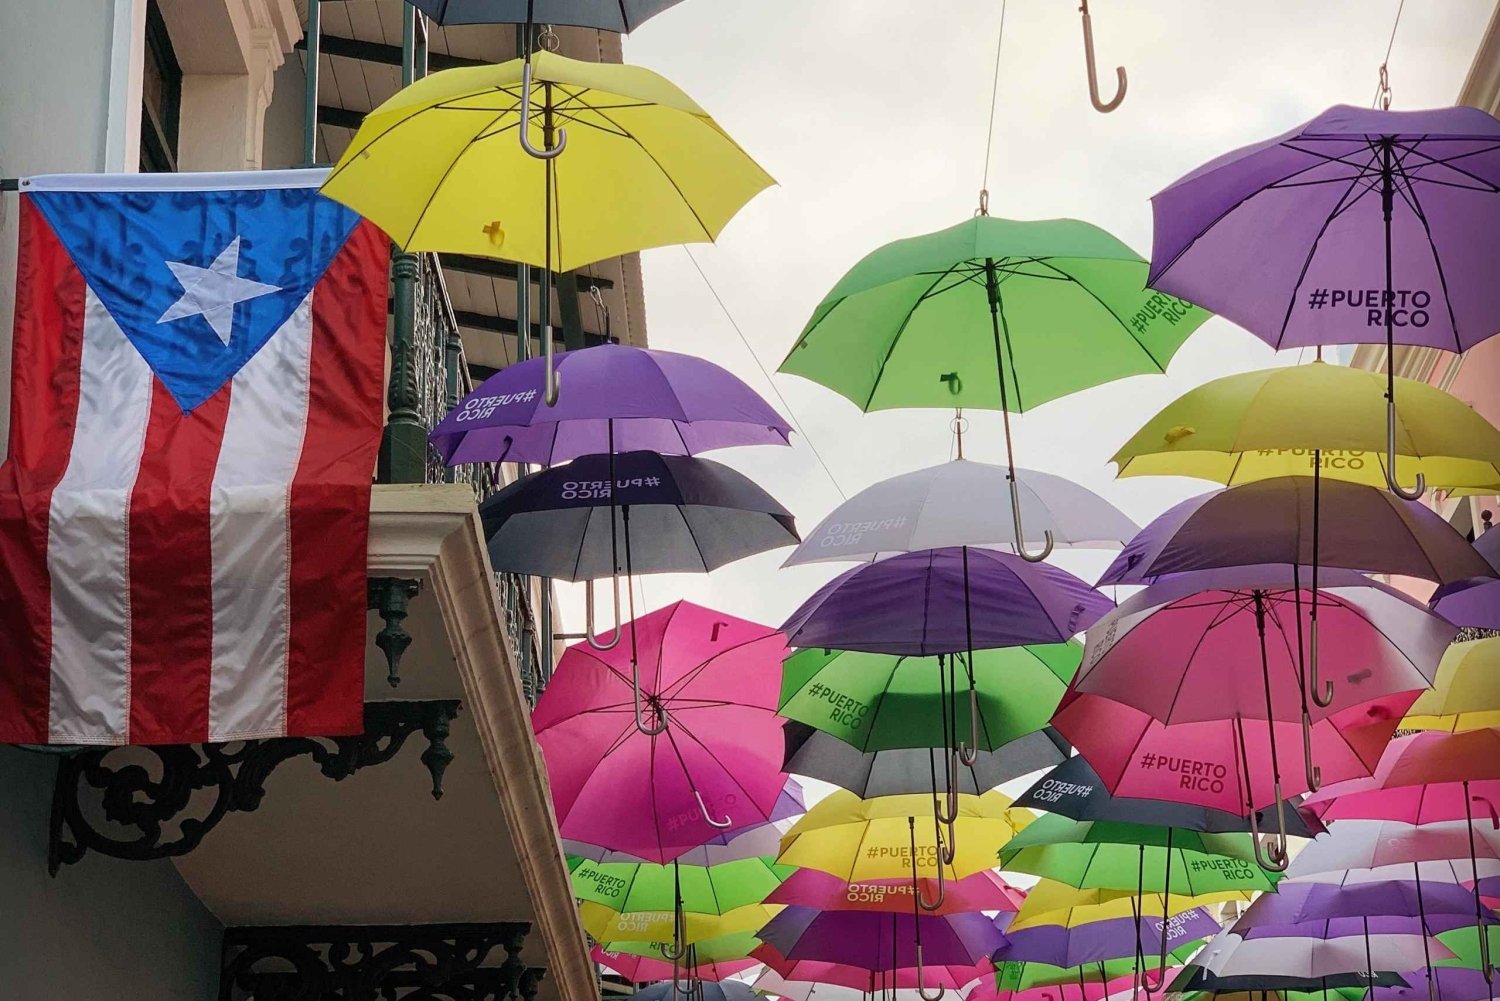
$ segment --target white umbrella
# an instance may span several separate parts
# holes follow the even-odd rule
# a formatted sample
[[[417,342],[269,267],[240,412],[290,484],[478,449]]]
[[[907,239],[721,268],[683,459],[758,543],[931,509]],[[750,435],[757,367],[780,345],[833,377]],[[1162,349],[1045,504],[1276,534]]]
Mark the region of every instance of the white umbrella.
[[[1331,827],[1329,836],[1314,840],[1301,851],[1287,870],[1287,877],[1304,877],[1316,874],[1399,865],[1406,866],[1406,875],[1397,878],[1413,878],[1409,866],[1413,863],[1447,862],[1466,880],[1471,878],[1470,852],[1471,836],[1475,854],[1482,865],[1487,860],[1500,860],[1500,834],[1486,825],[1475,825],[1472,831],[1466,821],[1450,821],[1419,825],[1377,820],[1341,820]]]
[[[867,992],[841,985],[808,981],[787,981],[772,969],[766,968],[754,982],[753,989],[760,993],[784,998],[788,1001],[866,1001],[871,996]],[[894,1001],[922,1001],[917,989],[896,989],[894,993]],[[877,996],[890,999],[892,991],[883,989]]]
[[[962,459],[900,475],[874,484],[844,502],[811,530],[783,565],[833,561],[860,561],[898,553],[952,546],[985,546],[1015,553],[1016,523],[1006,467]],[[1051,543],[1060,548],[1120,548],[1136,535],[1140,528],[1104,498],[1064,477],[1018,468],[1016,474],[1025,545]]]
[[[1415,970],[1425,965],[1424,936],[1416,934],[1368,934],[1326,939],[1307,937],[1272,937],[1248,939],[1227,929],[1205,945],[1192,962],[1220,980],[1259,976],[1312,979],[1370,972],[1370,963],[1374,962],[1375,972]],[[1433,939],[1428,944],[1433,959],[1453,958],[1452,951]]]

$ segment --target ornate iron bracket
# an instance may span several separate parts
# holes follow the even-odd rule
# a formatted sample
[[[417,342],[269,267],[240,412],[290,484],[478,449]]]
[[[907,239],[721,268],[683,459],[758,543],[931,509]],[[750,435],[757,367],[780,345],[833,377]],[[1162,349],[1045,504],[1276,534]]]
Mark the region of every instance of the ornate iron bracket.
[[[519,955],[530,926],[524,923],[413,925],[409,926],[279,927],[230,928],[225,930],[218,1001],[384,1001],[398,997],[405,1001],[533,1001],[545,969],[527,967]]]
[[[420,587],[419,580],[384,577],[368,578],[367,589],[367,608],[378,612],[385,625],[376,635],[375,642],[386,658],[388,667],[388,683],[393,689],[400,684],[399,669],[401,659],[413,639],[403,626],[407,617],[409,600],[418,594]]]
[[[90,850],[120,859],[143,861],[185,855],[193,850],[229,812],[252,812],[260,806],[268,777],[282,762],[309,755],[328,779],[341,780],[363,768],[391,761],[414,733],[421,732],[429,744],[420,757],[432,776],[434,798],[441,798],[443,774],[454,755],[445,743],[461,705],[455,700],[366,702],[363,735],[325,738],[294,737],[192,745],[86,749],[60,757],[50,822],[49,870],[54,877],[63,865],[77,862]],[[83,796],[85,789],[100,790],[98,795]],[[208,807],[187,812],[196,802]]]

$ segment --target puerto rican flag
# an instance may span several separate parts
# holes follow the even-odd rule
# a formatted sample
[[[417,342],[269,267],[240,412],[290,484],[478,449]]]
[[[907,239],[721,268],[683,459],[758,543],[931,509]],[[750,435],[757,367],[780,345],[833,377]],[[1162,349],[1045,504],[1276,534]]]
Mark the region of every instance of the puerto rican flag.
[[[0,470],[0,742],[102,745],[180,743],[358,732],[362,729],[368,517],[372,473],[381,430],[389,242],[375,227],[317,192],[323,171],[276,171],[242,174],[49,176],[22,181],[9,457]]]

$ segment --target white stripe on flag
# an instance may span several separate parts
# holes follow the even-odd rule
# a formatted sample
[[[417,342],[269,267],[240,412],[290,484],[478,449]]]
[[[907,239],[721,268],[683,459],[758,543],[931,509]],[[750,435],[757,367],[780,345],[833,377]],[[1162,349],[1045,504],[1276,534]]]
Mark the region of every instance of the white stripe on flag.
[[[308,415],[313,293],[309,293],[280,329],[234,377],[225,429],[211,494],[210,521],[212,560],[213,638],[208,740],[217,741],[284,734],[286,724],[286,689],[290,626],[289,580],[290,576],[289,493],[302,451]]]
[[[130,716],[129,502],[140,464],[150,413],[153,377],[149,367],[90,288],[86,291],[78,408],[68,465],[51,498],[47,555],[51,587],[52,646],[49,737],[53,742],[124,743]]]

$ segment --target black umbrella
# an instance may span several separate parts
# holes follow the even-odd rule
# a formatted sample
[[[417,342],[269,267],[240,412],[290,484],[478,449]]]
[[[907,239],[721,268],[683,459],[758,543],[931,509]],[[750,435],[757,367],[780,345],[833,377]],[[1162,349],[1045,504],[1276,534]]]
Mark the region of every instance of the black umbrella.
[[[835,736],[795,720],[783,723],[787,751],[782,771],[818,779],[847,789],[864,799],[890,795],[934,793],[940,795],[947,792],[948,752],[938,748],[906,748],[865,752]],[[978,752],[973,763],[959,768],[958,793],[978,795],[1021,776],[1056,764],[1065,759],[1071,747],[1054,731],[1049,728],[1024,735],[995,750]]]
[[[593,28],[622,33],[632,31],[646,20],[677,4],[681,0],[407,0],[440,25],[534,23]]]
[[[1410,986],[1401,974],[1390,971],[1373,971],[1362,970],[1323,977],[1305,977],[1273,974],[1275,973],[1219,977],[1198,965],[1185,966],[1167,989],[1170,994],[1201,992],[1208,994],[1237,994],[1249,991],[1296,991],[1312,993],[1347,987],[1397,987]]]

